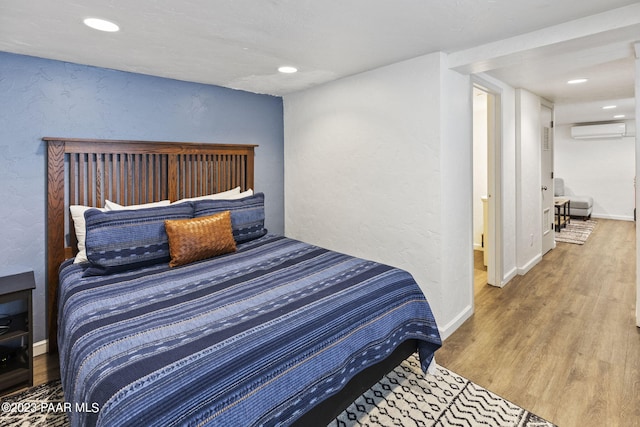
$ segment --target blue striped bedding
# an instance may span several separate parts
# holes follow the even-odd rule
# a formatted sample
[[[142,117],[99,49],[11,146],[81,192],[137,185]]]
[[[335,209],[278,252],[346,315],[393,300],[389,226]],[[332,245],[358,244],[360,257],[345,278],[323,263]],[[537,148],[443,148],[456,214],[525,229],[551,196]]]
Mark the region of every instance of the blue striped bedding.
[[[440,342],[436,324],[427,301],[410,274],[402,270],[341,254],[281,236],[269,235],[238,245],[238,252],[171,269],[165,263],[106,276],[82,277],[86,264],[64,263],[60,271],[59,342],[61,377],[66,400],[75,407],[100,410],[73,410],[70,414],[71,425],[134,426],[216,426],[287,425],[327,397],[339,391],[356,373],[388,356],[404,340],[417,338],[423,370],[429,365]]]

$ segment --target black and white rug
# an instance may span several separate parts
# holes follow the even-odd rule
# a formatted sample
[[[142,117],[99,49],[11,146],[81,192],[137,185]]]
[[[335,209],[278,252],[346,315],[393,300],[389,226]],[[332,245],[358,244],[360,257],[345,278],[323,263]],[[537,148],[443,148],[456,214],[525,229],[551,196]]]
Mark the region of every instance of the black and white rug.
[[[555,233],[555,238],[556,242],[560,242],[576,244],[580,245],[584,244],[597,225],[597,221],[591,219],[584,221],[580,219],[576,219],[572,218],[570,223],[566,225],[566,229],[562,227],[560,231]]]
[[[370,426],[405,426],[444,427],[448,426],[535,427],[551,427],[555,425],[538,416],[504,399],[461,376],[438,365],[436,375],[424,375],[421,370],[417,356],[410,357],[382,379],[347,408],[331,425],[337,427]]]
[[[377,426],[387,427],[398,426],[446,427],[451,426],[530,427],[555,427],[551,423],[438,365],[436,375],[424,375],[415,354],[406,360],[353,403],[329,425],[334,427]],[[1,400],[0,427],[68,427],[68,422],[65,412],[63,395],[60,381],[53,381]]]
[[[40,385],[20,393],[1,399],[0,408],[0,426],[7,427],[67,427],[69,423],[63,407],[64,403],[62,387],[60,381],[56,380],[51,382]]]

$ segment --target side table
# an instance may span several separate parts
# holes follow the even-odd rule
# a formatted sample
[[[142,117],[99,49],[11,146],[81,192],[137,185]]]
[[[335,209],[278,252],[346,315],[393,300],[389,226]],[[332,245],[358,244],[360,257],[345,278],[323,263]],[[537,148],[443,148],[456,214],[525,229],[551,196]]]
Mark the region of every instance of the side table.
[[[33,349],[32,302],[32,291],[35,287],[34,271],[29,271],[22,273],[0,277],[0,395],[23,386],[33,386]]]
[[[554,199],[554,205],[556,210],[555,215],[556,219],[555,230],[556,232],[560,232],[562,228],[566,228],[566,225],[570,223],[570,217],[569,213],[570,209],[570,200],[566,198],[556,197]]]

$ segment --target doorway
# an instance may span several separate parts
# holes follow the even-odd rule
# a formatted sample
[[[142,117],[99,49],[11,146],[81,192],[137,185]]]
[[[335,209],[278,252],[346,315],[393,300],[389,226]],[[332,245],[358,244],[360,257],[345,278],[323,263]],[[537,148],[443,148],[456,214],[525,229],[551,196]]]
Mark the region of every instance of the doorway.
[[[502,259],[501,190],[501,173],[500,169],[501,161],[501,93],[499,88],[495,88],[475,75],[473,87],[473,212],[474,230],[473,234],[474,248],[474,258],[483,261],[473,264],[479,266],[474,268],[474,286],[476,290],[484,285],[503,286],[501,270]]]
[[[543,101],[541,105],[541,193],[542,219],[542,256],[555,247],[554,195],[553,168],[553,105]]]

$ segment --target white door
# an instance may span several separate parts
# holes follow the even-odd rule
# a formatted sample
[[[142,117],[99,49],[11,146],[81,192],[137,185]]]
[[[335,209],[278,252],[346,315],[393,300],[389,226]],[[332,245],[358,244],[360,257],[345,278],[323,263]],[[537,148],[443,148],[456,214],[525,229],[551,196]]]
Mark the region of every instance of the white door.
[[[551,107],[543,104],[541,107],[541,181],[542,229],[542,256],[555,247],[554,218],[555,220],[554,203],[553,172],[553,115]]]

